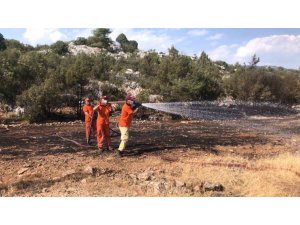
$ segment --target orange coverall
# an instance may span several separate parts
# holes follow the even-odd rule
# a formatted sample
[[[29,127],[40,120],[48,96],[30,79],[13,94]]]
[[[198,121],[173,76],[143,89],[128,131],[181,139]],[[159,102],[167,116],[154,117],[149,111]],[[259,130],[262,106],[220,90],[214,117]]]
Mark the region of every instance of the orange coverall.
[[[110,132],[109,125],[109,115],[111,110],[111,106],[109,105],[104,106],[100,105],[96,110],[98,114],[97,121],[97,134],[98,148],[102,148],[103,146],[104,139],[106,140],[106,144],[107,148],[109,148],[111,144]]]
[[[93,107],[90,105],[85,105],[83,106],[83,110],[85,117],[86,133],[86,140],[88,140],[89,127],[91,122],[92,122],[91,132],[93,130],[95,137],[96,141],[97,140],[96,125],[96,121],[91,121],[92,119],[84,113],[88,113],[88,115],[92,116],[93,111]]]

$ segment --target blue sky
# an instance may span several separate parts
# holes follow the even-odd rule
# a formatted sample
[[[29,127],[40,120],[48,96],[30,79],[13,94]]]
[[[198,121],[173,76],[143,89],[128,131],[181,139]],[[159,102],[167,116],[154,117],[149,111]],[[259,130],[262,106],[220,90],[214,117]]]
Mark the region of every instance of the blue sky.
[[[180,52],[190,55],[198,55],[203,51],[207,52],[210,58],[214,60],[223,60],[229,63],[233,63],[237,62],[241,63],[248,62],[253,54],[257,54],[261,60],[260,65],[272,65],[298,69],[300,66],[300,29],[261,29],[229,29],[225,28],[219,29],[200,28],[190,29],[154,29],[146,28],[142,29],[124,28],[114,28],[111,37],[114,40],[121,33],[125,34],[129,40],[134,40],[138,41],[140,49],[145,50],[153,49],[165,52],[170,46],[174,45]],[[79,29],[77,28],[73,29],[70,28],[66,29],[0,29],[0,32],[8,39],[16,39],[24,43],[35,45],[38,44],[50,44],[58,40],[62,40],[67,41],[75,39],[80,36],[86,37],[90,35],[92,29],[88,28]]]

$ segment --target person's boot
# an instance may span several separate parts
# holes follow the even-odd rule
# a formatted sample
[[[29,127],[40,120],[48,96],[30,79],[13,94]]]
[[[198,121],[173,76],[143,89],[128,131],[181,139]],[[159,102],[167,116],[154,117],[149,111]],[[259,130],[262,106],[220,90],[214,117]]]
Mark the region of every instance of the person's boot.
[[[98,147],[98,150],[99,154],[103,154],[104,150],[102,147]]]
[[[111,149],[110,146],[106,146],[106,150],[108,153]]]
[[[121,151],[117,150],[116,149],[116,154],[117,158],[121,158],[123,156]]]

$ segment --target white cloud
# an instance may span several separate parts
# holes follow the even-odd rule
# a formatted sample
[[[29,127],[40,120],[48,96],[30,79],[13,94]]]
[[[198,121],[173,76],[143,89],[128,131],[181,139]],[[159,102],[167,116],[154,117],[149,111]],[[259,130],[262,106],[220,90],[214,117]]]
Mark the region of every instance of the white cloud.
[[[142,30],[138,30],[122,28],[115,28],[117,29],[113,29],[113,31],[110,36],[111,37],[113,41],[115,41],[118,35],[122,33],[124,33],[128,39],[129,40],[135,40],[138,42],[139,48],[140,49],[144,50],[155,49],[158,51],[165,51],[173,45],[175,45],[181,42],[186,38],[182,37],[179,38],[173,37],[164,32],[156,33],[154,31],[146,29]]]
[[[188,31],[187,34],[193,36],[204,36],[208,34],[208,31],[204,29],[195,29]]]
[[[220,46],[219,46],[213,50],[209,52],[208,53],[209,57],[213,60],[221,60],[225,61],[229,63],[233,63],[233,56],[235,49],[236,51],[237,45],[222,45]]]
[[[145,50],[154,49],[158,51],[165,51],[172,46],[183,41],[186,37],[175,37],[168,34],[167,35],[168,29],[162,30],[153,30],[145,29],[141,30],[121,28],[113,29],[110,36],[114,42],[117,36],[121,33],[125,34],[129,40],[136,40],[139,45],[139,49]],[[84,29],[72,29],[68,30],[58,29],[27,29],[23,35],[25,42],[33,45],[40,44],[51,44],[59,40],[67,41],[70,40],[74,40],[80,37],[87,37],[92,35],[92,28],[88,28]]]
[[[260,65],[272,65],[283,66],[289,68],[293,68],[297,69],[300,65],[300,35],[274,35],[266,37],[255,38],[247,42],[246,44],[238,46],[236,45],[225,45],[219,46],[207,54],[214,60],[224,60],[231,63],[238,62],[242,63],[249,62],[251,57],[255,54],[260,58]]]
[[[92,30],[94,29],[90,28],[87,28],[83,29],[76,29],[73,31],[73,35],[72,35],[71,39],[77,39],[79,37],[84,37],[86,38],[92,35]]]
[[[274,36],[270,36],[261,38],[256,38],[249,41],[245,46],[241,46],[237,51],[236,55],[239,59],[240,58],[248,57],[256,53],[256,54],[261,53],[265,54],[274,53],[279,53],[285,55],[290,55],[299,54],[300,52],[300,35],[296,36],[297,35],[272,35]]]
[[[67,38],[67,36],[57,29],[51,29],[47,28],[41,29],[34,29],[28,28],[30,29],[26,29],[25,34],[24,32],[23,36],[26,41],[27,42],[33,45],[40,44],[50,44],[59,40],[66,40]]]
[[[209,43],[211,44],[209,45],[213,46],[217,46],[218,42],[217,41],[213,41]]]
[[[221,33],[216,33],[218,34],[215,34],[211,36],[208,37],[207,40],[219,40],[220,39],[225,35]]]

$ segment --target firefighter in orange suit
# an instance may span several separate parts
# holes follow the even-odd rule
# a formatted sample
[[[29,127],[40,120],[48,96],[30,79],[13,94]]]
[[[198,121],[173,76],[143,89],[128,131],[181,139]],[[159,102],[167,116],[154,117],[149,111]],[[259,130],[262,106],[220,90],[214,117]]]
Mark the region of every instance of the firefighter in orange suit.
[[[104,151],[103,145],[104,139],[106,142],[106,149],[109,150],[110,148],[111,142],[110,133],[109,122],[109,118],[111,110],[111,105],[109,104],[106,96],[102,96],[97,106],[94,107],[95,112],[97,112],[98,113],[97,122],[96,121],[97,127],[97,136],[98,148],[102,154],[103,150]]]
[[[85,117],[86,136],[87,144],[89,144],[89,127],[91,123],[91,131],[93,130],[96,140],[97,140],[96,126],[96,122],[94,119],[92,122],[93,108],[91,104],[89,98],[85,98],[85,105],[83,106],[83,110]]]
[[[117,155],[117,157],[122,157],[123,153],[123,151],[125,148],[129,138],[129,128],[130,128],[133,117],[133,116],[141,105],[140,103],[136,102],[134,97],[132,96],[126,96],[126,103],[123,105],[119,122],[119,127],[121,134],[121,141],[118,150],[116,151]]]

